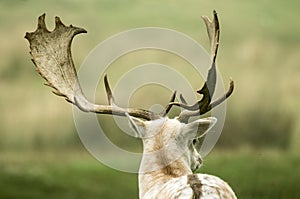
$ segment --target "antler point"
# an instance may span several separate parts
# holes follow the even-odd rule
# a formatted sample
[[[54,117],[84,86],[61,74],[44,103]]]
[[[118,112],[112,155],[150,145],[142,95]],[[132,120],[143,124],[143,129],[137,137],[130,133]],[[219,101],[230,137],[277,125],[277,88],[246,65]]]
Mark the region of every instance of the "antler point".
[[[47,30],[45,22],[45,19],[46,13],[43,13],[42,15],[38,17],[38,29]]]
[[[55,29],[61,26],[65,27],[65,26],[62,22],[60,18],[61,17],[55,16]]]
[[[31,33],[27,32],[26,31],[24,38],[28,40],[30,39],[31,35]]]

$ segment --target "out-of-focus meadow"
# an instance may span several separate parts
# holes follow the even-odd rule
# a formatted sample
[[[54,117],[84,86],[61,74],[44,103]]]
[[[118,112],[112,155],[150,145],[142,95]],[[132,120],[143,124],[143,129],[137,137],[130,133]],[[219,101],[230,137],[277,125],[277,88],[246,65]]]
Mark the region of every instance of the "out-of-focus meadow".
[[[221,26],[221,42],[217,60],[218,67],[226,83],[230,76],[235,80],[236,87],[233,96],[228,100],[226,122],[222,134],[215,148],[205,159],[205,164],[200,171],[220,176],[230,183],[240,198],[300,198],[299,182],[300,178],[300,113],[299,109],[300,89],[300,27],[297,21],[300,17],[300,2],[295,0],[281,1],[277,0],[247,1],[230,0],[226,1],[204,1],[200,0],[180,1],[168,0],[164,1],[104,0],[73,1],[69,0],[42,1],[24,0],[0,0],[0,111],[0,198],[125,198],[138,198],[137,175],[124,173],[105,167],[88,154],[80,142],[74,125],[71,106],[62,99],[53,95],[50,89],[42,85],[45,81],[37,75],[30,60],[28,43],[24,38],[25,32],[36,30],[37,16],[47,12],[46,21],[50,30],[54,27],[54,16],[59,15],[65,24],[71,24],[88,29],[88,34],[78,36],[73,43],[72,52],[75,63],[78,67],[91,50],[100,42],[112,35],[133,28],[151,26],[169,28],[182,32],[192,37],[208,49],[208,40],[201,15],[211,15],[213,9],[218,10]],[[145,63],[156,62],[171,66],[188,77],[195,91],[203,82],[193,75],[192,67],[175,55],[149,50],[129,54],[114,62],[107,72],[113,85],[124,72],[134,66]],[[142,108],[146,108],[155,103],[165,104],[169,99],[171,92],[163,88],[152,88],[146,87],[135,94],[131,105]],[[129,150],[141,151],[141,143],[133,138],[121,134],[113,124],[108,123],[109,116],[98,117],[105,127],[111,129],[112,135],[109,136],[114,143]],[[106,104],[102,82],[96,100]]]

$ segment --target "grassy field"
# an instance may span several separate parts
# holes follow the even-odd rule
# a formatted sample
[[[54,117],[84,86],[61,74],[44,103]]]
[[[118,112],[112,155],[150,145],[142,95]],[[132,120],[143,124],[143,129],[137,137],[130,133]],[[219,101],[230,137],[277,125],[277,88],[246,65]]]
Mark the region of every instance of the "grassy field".
[[[30,59],[28,43],[24,38],[25,32],[35,31],[38,16],[45,12],[47,25],[51,31],[54,26],[54,16],[59,16],[66,25],[72,24],[87,29],[89,34],[78,36],[73,42],[72,53],[77,69],[93,48],[102,41],[113,35],[133,28],[144,27],[162,27],[176,30],[190,36],[208,49],[209,45],[205,28],[200,16],[205,15],[211,16],[213,8],[218,11],[221,25],[221,41],[217,62],[224,81],[232,77],[235,81],[235,90],[227,105],[227,115],[224,129],[215,149],[206,159],[205,164],[200,171],[217,175],[227,180],[235,190],[239,198],[300,198],[299,182],[300,178],[300,114],[299,104],[300,94],[300,26],[296,23],[300,16],[300,1],[295,0],[279,1],[281,0],[247,1],[229,0],[225,1],[205,0],[173,1],[102,0],[72,1],[68,0],[38,1],[30,0],[0,0],[0,171],[0,199],[25,198],[125,198],[138,198],[137,175],[118,172],[104,166],[95,160],[83,149],[75,129],[71,106],[61,99],[52,94],[50,89],[43,86],[43,81],[36,73]],[[114,62],[107,71],[112,87],[125,72],[140,64],[155,62],[167,65],[177,70],[189,80],[196,91],[202,82],[188,63],[176,56],[158,51],[145,50],[128,54]],[[136,107],[147,108],[155,103],[165,104],[169,99],[171,92],[163,88],[156,88],[160,94],[145,87],[133,95],[132,103]],[[124,134],[109,122],[109,117],[98,119],[111,131],[110,138],[115,144],[130,150],[141,150],[140,142]],[[96,95],[98,103],[106,103],[102,82],[100,84]]]
[[[11,199],[16,199],[20,198],[29,199],[48,198],[46,199],[57,198],[71,199],[78,198],[94,199],[97,198],[138,198],[137,178],[137,174],[127,174],[113,170],[102,165],[86,153],[81,151],[73,151],[68,153],[55,153],[51,152],[37,153],[19,153],[1,154],[0,167],[0,198]],[[204,165],[199,172],[217,175],[229,182],[234,189],[239,198],[249,199],[300,198],[299,188],[300,170],[300,158],[284,153],[271,151],[267,152],[251,151],[237,152],[231,151],[223,152],[215,151],[206,159]]]

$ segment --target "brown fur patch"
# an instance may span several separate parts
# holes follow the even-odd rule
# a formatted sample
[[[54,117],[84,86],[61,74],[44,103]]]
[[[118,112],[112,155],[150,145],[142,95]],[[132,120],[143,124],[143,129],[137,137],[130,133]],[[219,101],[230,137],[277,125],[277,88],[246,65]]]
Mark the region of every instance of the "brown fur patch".
[[[174,161],[174,162],[170,164],[165,167],[164,167],[162,172],[166,175],[174,178],[179,177],[186,174],[186,171],[182,168],[184,168],[180,163],[179,161]]]
[[[200,199],[200,198],[202,195],[202,189],[201,191],[202,184],[200,180],[197,175],[193,174],[192,175],[188,175],[187,178],[187,182],[190,186],[192,189],[194,194],[193,199]]]

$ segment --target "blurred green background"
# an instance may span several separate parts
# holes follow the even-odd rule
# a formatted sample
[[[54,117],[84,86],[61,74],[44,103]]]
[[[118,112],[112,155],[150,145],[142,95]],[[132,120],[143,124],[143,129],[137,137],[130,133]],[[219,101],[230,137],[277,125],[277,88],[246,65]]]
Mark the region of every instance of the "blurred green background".
[[[137,175],[124,173],[108,168],[97,161],[86,151],[80,142],[73,122],[71,105],[52,94],[50,89],[42,85],[44,80],[37,75],[30,60],[28,43],[24,38],[25,33],[36,30],[37,17],[43,13],[47,13],[46,19],[49,30],[54,28],[54,16],[58,15],[66,25],[72,24],[87,29],[89,34],[78,36],[74,41],[72,51],[75,64],[79,67],[89,52],[100,42],[112,35],[133,28],[151,26],[169,28],[189,35],[208,49],[209,45],[204,25],[200,16],[205,15],[211,16],[213,8],[218,11],[221,25],[221,41],[217,64],[225,82],[230,76],[235,80],[236,88],[233,95],[227,103],[227,116],[223,132],[215,148],[205,159],[204,166],[198,171],[220,176],[230,183],[240,198],[300,198],[299,182],[300,178],[300,114],[299,107],[300,91],[300,25],[297,21],[300,17],[300,2],[295,0],[266,0],[240,1],[236,0],[218,1],[191,0],[185,1],[167,0],[163,1],[111,0],[90,0],[84,1],[70,0],[37,1],[29,0],[0,0],[0,111],[0,198],[129,198],[138,198]],[[171,54],[149,50],[135,52],[121,58],[111,65],[107,72],[113,85],[125,71],[136,65],[151,62],[157,62],[171,66],[189,78],[196,91],[200,86],[199,77],[191,75],[192,71],[191,67],[181,59]],[[162,88],[150,88],[146,87],[135,94],[131,104],[137,107],[147,108],[154,103],[165,104],[169,99],[171,92]],[[110,116],[99,116],[99,121],[112,131],[109,136],[114,143],[128,150],[141,151],[141,142],[124,135],[112,124]],[[96,101],[106,103],[102,84],[100,83]],[[153,96],[157,90],[162,93],[159,98]]]

